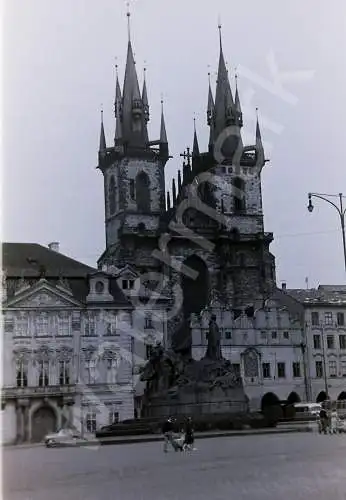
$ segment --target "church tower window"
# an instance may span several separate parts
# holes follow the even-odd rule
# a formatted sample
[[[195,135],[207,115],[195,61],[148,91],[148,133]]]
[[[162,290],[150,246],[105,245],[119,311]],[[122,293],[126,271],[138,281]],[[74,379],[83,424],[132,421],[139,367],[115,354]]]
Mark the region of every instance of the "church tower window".
[[[241,212],[245,211],[245,184],[244,180],[240,177],[235,177],[232,182],[233,187],[234,211],[235,212]]]
[[[142,171],[137,175],[135,184],[136,198],[138,212],[150,212],[150,181],[148,175]]]
[[[109,211],[110,215],[113,215],[115,213],[116,209],[116,194],[115,181],[113,176],[111,176],[109,183],[108,195],[109,207]]]

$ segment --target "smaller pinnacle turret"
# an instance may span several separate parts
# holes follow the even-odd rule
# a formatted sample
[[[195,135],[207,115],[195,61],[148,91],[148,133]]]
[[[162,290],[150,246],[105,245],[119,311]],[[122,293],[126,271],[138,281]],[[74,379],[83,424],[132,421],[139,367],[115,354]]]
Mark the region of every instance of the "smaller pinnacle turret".
[[[182,186],[182,183],[181,172],[182,171],[178,170],[178,195],[180,195]]]
[[[200,153],[199,151],[199,147],[197,135],[196,128],[196,121],[194,117],[194,132],[193,143],[192,158],[198,158]]]
[[[146,79],[146,68],[144,68],[144,78],[143,83],[142,98],[144,114],[144,118],[146,122],[146,124],[149,120],[149,105],[147,92]]]
[[[172,184],[172,194],[173,202],[173,206],[175,206],[177,201],[177,197],[176,186],[175,180],[173,177]]]
[[[256,162],[258,166],[262,167],[265,163],[264,150],[261,135],[260,127],[258,118],[258,114],[257,113],[256,130],[256,151],[257,155]],[[256,107],[256,112],[258,112],[258,110]]]
[[[103,118],[103,110],[101,110],[101,125],[100,134],[99,153],[100,155],[104,156],[106,152],[106,142],[104,129]]]

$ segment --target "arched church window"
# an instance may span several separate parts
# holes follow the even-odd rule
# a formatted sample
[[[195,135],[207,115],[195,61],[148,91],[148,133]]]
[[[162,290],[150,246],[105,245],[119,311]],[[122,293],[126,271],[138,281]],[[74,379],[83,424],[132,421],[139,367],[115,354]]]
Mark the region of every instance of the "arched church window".
[[[116,190],[114,176],[111,176],[109,183],[108,194],[109,207],[109,211],[110,215],[113,215],[115,213],[116,209]]]
[[[137,175],[135,185],[137,208],[138,212],[150,212],[150,182],[149,177],[146,173],[142,171]]]

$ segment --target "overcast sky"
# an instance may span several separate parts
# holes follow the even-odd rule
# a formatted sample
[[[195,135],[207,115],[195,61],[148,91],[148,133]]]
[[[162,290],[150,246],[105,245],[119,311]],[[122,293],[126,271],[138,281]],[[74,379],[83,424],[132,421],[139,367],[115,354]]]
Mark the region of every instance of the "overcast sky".
[[[131,34],[140,81],[146,63],[151,116],[150,125],[151,140],[158,139],[161,95],[163,95],[170,152],[175,157],[167,163],[166,178],[169,183],[181,164],[179,155],[192,141],[194,113],[201,149],[207,150],[206,108],[209,64],[214,86],[218,59],[218,16],[222,23],[224,52],[234,88],[234,68],[238,67],[238,79],[244,114],[246,142],[254,141],[255,123],[255,107],[258,106],[267,155],[270,159],[263,172],[263,199],[266,231],[273,231],[275,238],[271,248],[276,257],[278,284],[282,279],[291,287],[305,287],[305,277],[309,277],[309,285],[345,283],[340,223],[337,212],[326,203],[317,201],[312,215],[306,209],[308,192],[346,193],[346,167],[345,150],[346,128],[346,67],[345,63],[346,27],[346,3],[341,0],[292,0],[288,2],[273,0],[216,0],[212,2],[196,0],[132,0]],[[62,252],[94,266],[105,247],[104,227],[103,182],[101,173],[96,170],[100,123],[100,107],[103,103],[108,146],[114,136],[113,106],[115,81],[114,64],[117,57],[122,81],[127,47],[126,3],[122,0],[6,0],[5,4],[3,82],[3,198],[4,210],[3,241],[46,243],[59,240]],[[276,66],[284,89],[273,83]]]

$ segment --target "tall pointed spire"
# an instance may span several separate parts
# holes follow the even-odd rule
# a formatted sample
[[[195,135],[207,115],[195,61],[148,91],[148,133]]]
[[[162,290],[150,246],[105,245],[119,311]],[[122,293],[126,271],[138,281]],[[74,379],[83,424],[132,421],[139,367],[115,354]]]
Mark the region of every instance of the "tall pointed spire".
[[[256,108],[257,119],[256,122],[256,151],[257,155],[256,160],[256,164],[261,167],[264,166],[265,163],[264,150],[261,135],[260,127],[258,117],[258,108]]]
[[[122,104],[122,139],[128,146],[138,148],[144,148],[148,147],[148,136],[146,123],[145,119],[142,99],[140,91],[130,35],[130,13],[127,11],[128,23],[128,37],[129,35],[127,54],[124,82]]]
[[[220,50],[218,70],[216,91],[215,100],[215,131],[217,136],[225,129],[227,125],[232,124],[232,120],[234,113],[234,103],[227,70],[223,53],[222,42],[221,26],[219,23],[219,30]]]
[[[165,122],[163,104],[163,100],[161,97],[161,116],[160,133],[159,148],[161,157],[165,159],[167,161],[169,157],[169,153],[167,136]]]
[[[103,118],[103,109],[101,109],[101,125],[100,134],[99,153],[100,155],[104,156],[106,152],[106,142],[104,129]]]
[[[149,105],[147,92],[146,77],[146,67],[144,67],[144,76],[143,81],[142,98],[144,114],[144,118],[146,122],[146,124],[149,120]]]
[[[197,135],[196,128],[196,121],[194,117],[194,131],[193,146],[192,157],[193,159],[198,157],[200,153],[199,151],[199,147]]]
[[[164,115],[163,105],[163,101],[161,98],[161,116],[160,135],[160,143],[164,144],[168,144],[166,129]]]
[[[207,122],[210,128],[209,139],[209,150],[211,150],[214,140],[214,127],[215,109],[214,100],[211,88],[210,74],[210,70],[208,73],[209,86],[208,89],[208,94],[207,115]]]
[[[235,104],[236,120],[237,124],[241,127],[243,126],[243,123],[241,106],[238,88],[238,76],[239,75],[235,74],[236,87],[235,100]]]
[[[119,141],[121,139],[122,135],[122,128],[121,124],[122,116],[122,98],[118,74],[118,68],[117,63],[115,67],[116,69],[116,81],[115,102],[115,108],[114,106],[116,120],[115,139],[115,141]]]

